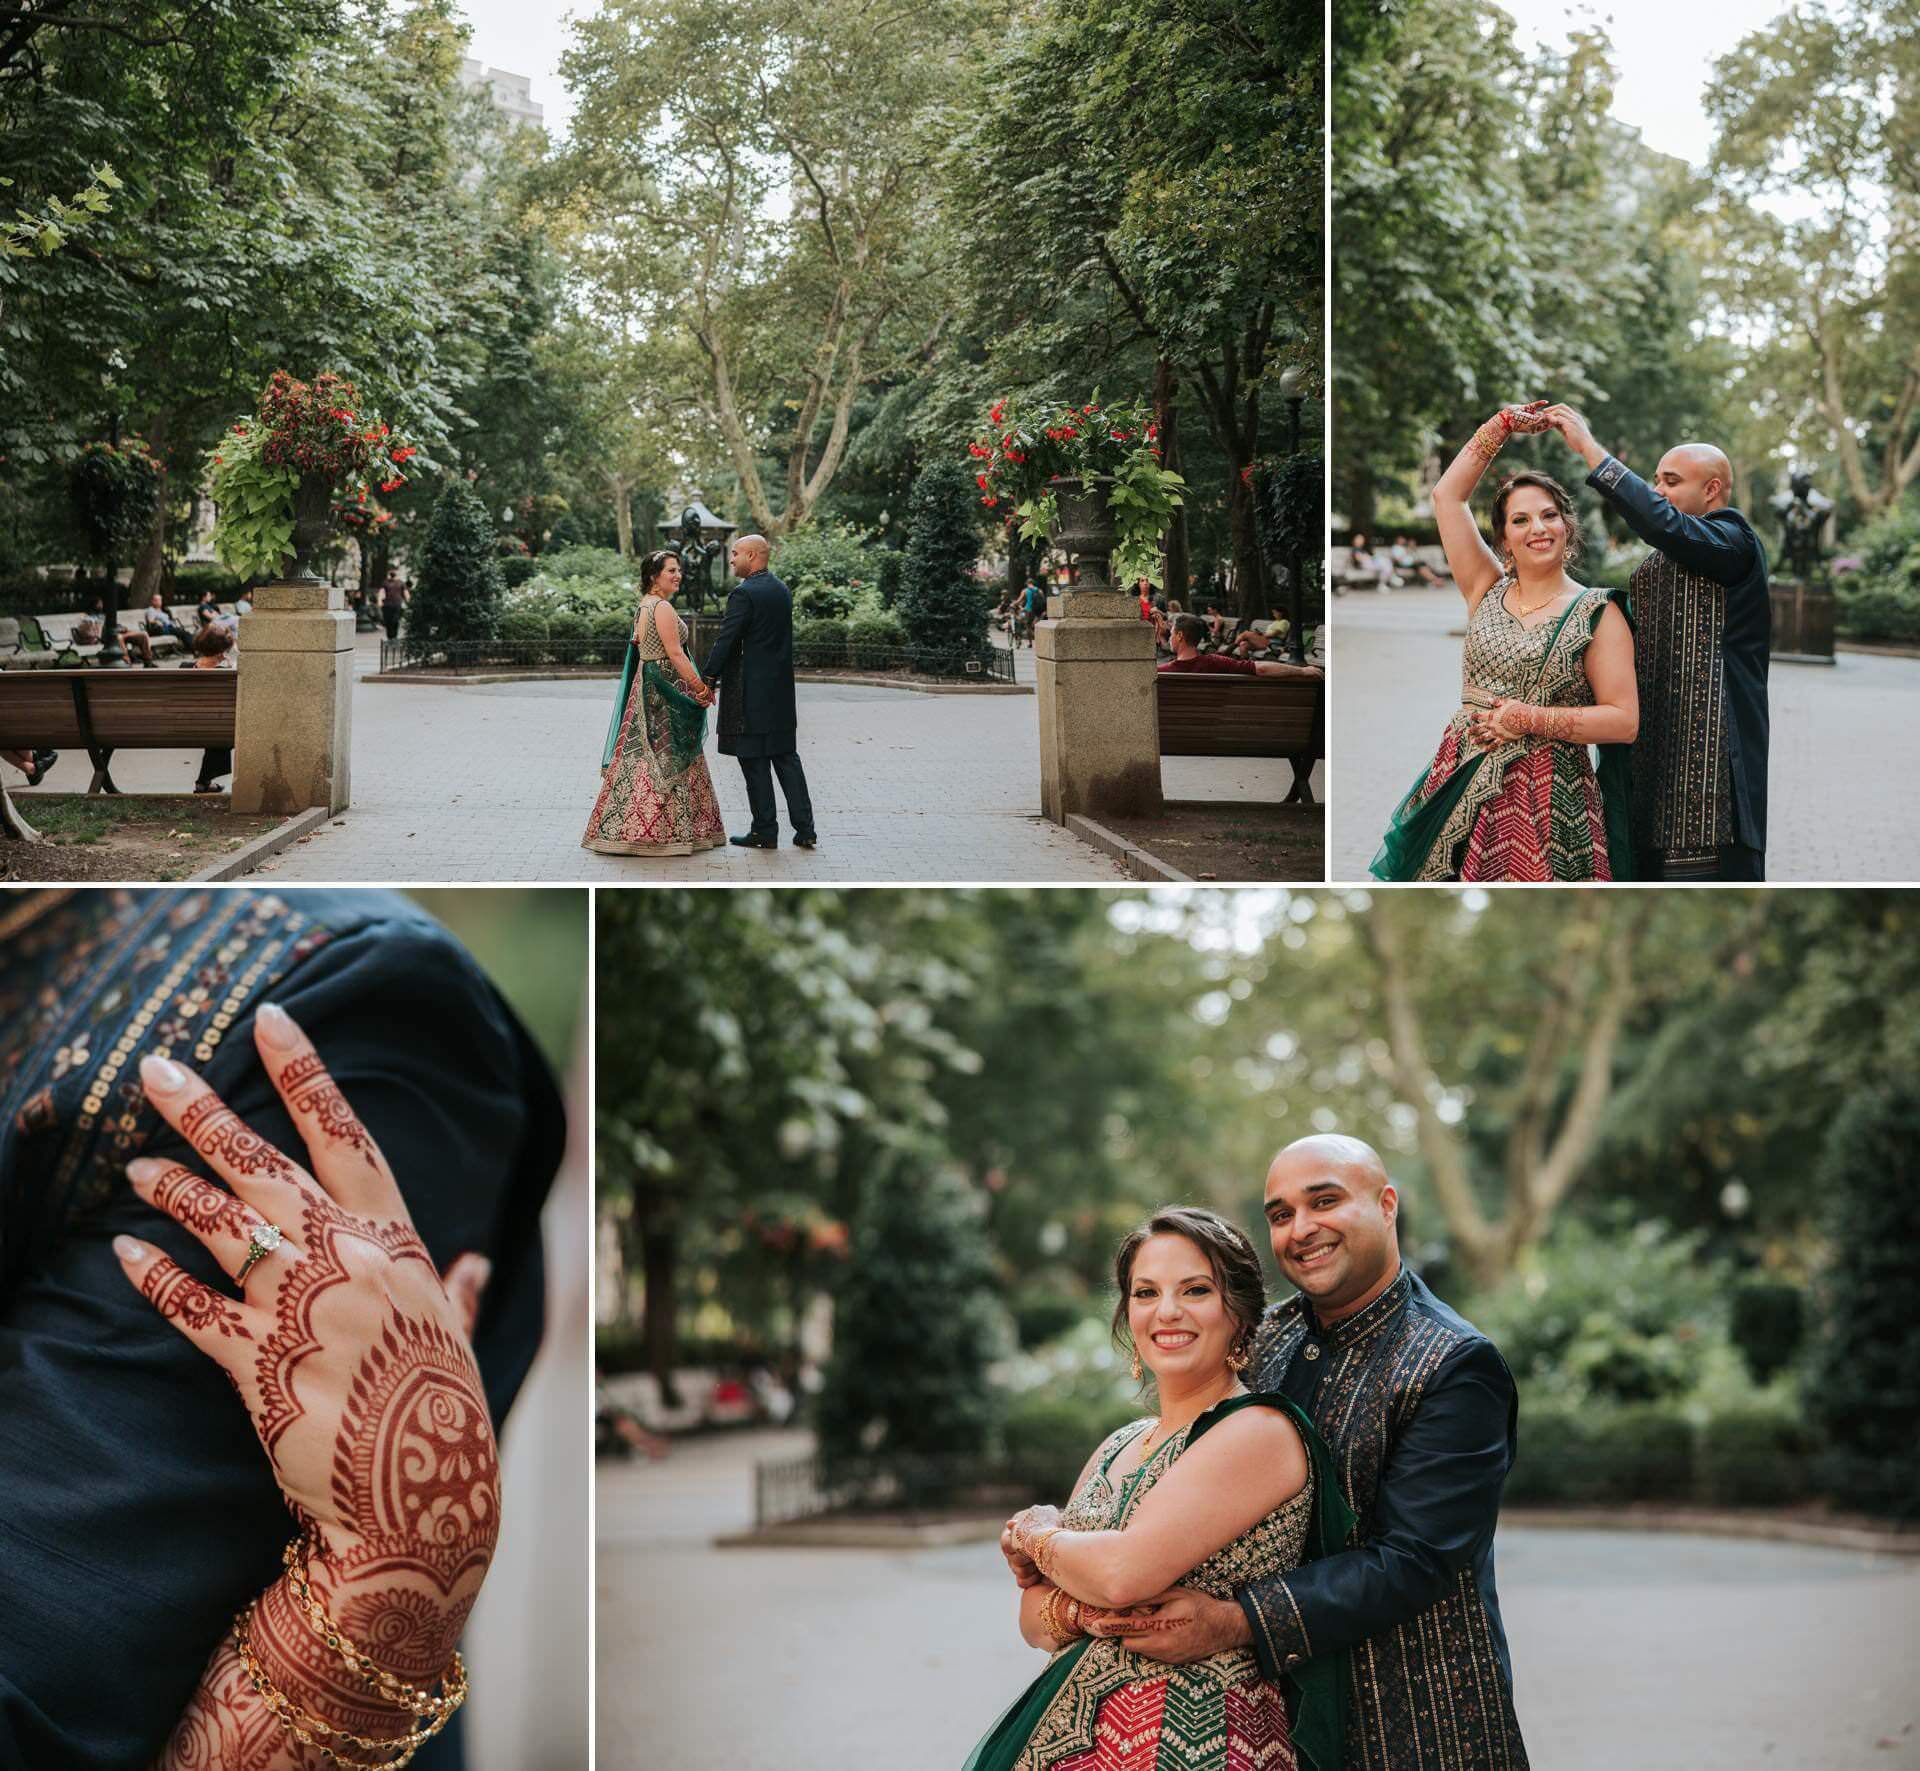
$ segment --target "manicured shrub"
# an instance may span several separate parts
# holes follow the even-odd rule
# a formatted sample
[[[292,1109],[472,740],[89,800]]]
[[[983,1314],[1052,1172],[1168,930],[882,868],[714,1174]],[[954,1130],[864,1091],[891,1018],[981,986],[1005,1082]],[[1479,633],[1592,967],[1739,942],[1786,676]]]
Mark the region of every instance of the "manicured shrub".
[[[633,621],[631,615],[618,611],[605,611],[590,617],[591,635],[595,642],[594,661],[618,667],[622,662],[633,630]]]
[[[177,568],[173,576],[173,594],[169,600],[175,602],[197,601],[202,594],[209,591],[222,603],[230,602],[239,594],[245,582],[239,575],[215,565],[192,565]]]
[[[539,563],[532,557],[513,553],[502,558],[500,564],[502,579],[508,589],[518,588],[534,576],[539,569]]]
[[[978,658],[987,644],[988,598],[971,574],[978,553],[974,479],[960,465],[942,462],[926,468],[915,482],[909,505],[909,536],[903,586],[897,602],[917,668],[935,674],[959,674],[967,661]]]
[[[834,1347],[815,1412],[820,1453],[829,1466],[873,1457],[949,1459],[985,1449],[995,1423],[995,1398],[988,1370],[1010,1343],[980,1192],[964,1175],[919,1151],[902,1151],[870,1177],[851,1227],[851,1253],[835,1298]]]
[[[1814,1468],[1812,1440],[1804,1425],[1779,1409],[1750,1408],[1719,1415],[1706,1422],[1699,1431],[1696,1458],[1696,1497],[1702,1504],[1727,1507],[1796,1505],[1808,1499],[1813,1491]]]
[[[478,496],[467,482],[454,479],[434,505],[419,559],[418,572],[404,620],[408,641],[434,644],[491,643],[497,636],[504,590],[490,520]]]
[[[900,652],[908,642],[905,627],[897,613],[884,611],[857,613],[846,625],[846,639],[849,661],[856,668],[878,669],[898,664]]]
[[[1818,1295],[1821,1324],[1811,1364],[1819,1379],[1808,1387],[1809,1415],[1824,1437],[1820,1467],[1826,1489],[1842,1506],[1905,1520],[1920,1517],[1920,1487],[1914,1483],[1913,1452],[1920,1439],[1920,1294],[1920,1086],[1906,1083],[1860,1093],[1847,1102],[1830,1127],[1812,1193],[1823,1202],[1821,1225],[1832,1248]]]
[[[580,653],[575,649],[594,639],[593,617],[568,609],[561,609],[552,616],[549,625],[549,641],[560,661],[570,663],[580,661]]]
[[[500,637],[503,644],[527,649],[527,662],[537,662],[549,641],[549,617],[541,610],[523,603],[508,605],[502,615]]]
[[[1756,1383],[1764,1385],[1792,1364],[1801,1349],[1805,1327],[1804,1293],[1800,1287],[1764,1277],[1744,1279],[1733,1292],[1730,1326],[1731,1335]]]
[[[883,605],[890,609],[895,607],[905,580],[906,556],[902,550],[889,548],[879,551],[876,577],[880,599]]]
[[[1057,1398],[1038,1390],[1010,1399],[1003,1417],[1005,1455],[1010,1477],[1039,1497],[1064,1505],[1078,1472],[1094,1449],[1115,1429],[1145,1412],[1141,1405],[1114,1400],[1102,1402],[1073,1398]]]
[[[815,668],[842,668],[848,663],[848,624],[842,619],[797,619],[794,628],[794,649],[796,665]]]

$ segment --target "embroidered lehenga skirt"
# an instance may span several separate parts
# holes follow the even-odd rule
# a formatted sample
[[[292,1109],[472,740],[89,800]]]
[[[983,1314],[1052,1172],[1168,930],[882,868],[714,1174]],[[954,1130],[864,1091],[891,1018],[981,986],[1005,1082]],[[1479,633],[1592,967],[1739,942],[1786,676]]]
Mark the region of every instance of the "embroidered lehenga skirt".
[[[599,853],[652,856],[683,856],[723,844],[725,831],[703,748],[706,710],[680,687],[669,669],[649,658],[634,672],[617,741],[581,845]]]
[[[1583,656],[1608,599],[1604,591],[1588,590],[1557,620],[1530,629],[1506,609],[1503,584],[1485,593],[1468,627],[1463,705],[1450,720],[1434,758],[1396,809],[1369,871],[1378,879],[1483,882],[1608,882],[1614,878],[1615,855],[1626,850],[1627,791],[1624,747],[1603,746],[1598,773],[1585,745],[1532,736],[1484,750],[1471,738],[1470,714],[1497,696],[1547,706],[1592,705]]]

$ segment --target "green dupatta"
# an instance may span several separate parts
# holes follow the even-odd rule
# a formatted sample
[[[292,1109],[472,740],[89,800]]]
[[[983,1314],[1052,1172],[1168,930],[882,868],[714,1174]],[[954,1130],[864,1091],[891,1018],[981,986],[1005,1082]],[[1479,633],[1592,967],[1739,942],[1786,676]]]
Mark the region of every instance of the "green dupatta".
[[[1483,750],[1455,770],[1443,787],[1422,803],[1418,799],[1429,772],[1425,769],[1395,809],[1379,849],[1369,866],[1370,876],[1385,882],[1416,881],[1458,802],[1489,754]],[[1610,870],[1616,882],[1634,878],[1629,816],[1628,744],[1597,745],[1596,777],[1601,791]],[[1577,598],[1560,617],[1543,655],[1538,688],[1562,631],[1581,599]],[[1624,594],[1611,592],[1610,599],[1632,623]]]
[[[706,708],[687,694],[672,672],[658,662],[650,659],[637,672],[645,713],[645,696],[658,696],[666,707],[671,758],[675,774],[684,773],[701,754],[706,730]],[[621,678],[603,748],[602,769],[611,766],[635,683],[639,651],[631,640],[626,647]]]
[[[1349,1664],[1349,1650],[1316,1657],[1286,1676],[1293,1748],[1305,1771],[1342,1771]],[[1218,1404],[1194,1423],[1181,1454],[1214,1424],[1241,1408],[1255,1404],[1280,1408],[1296,1424],[1312,1461],[1315,1499],[1306,1548],[1308,1562],[1344,1550],[1355,1518],[1340,1488],[1332,1454],[1307,1415],[1289,1399],[1272,1392],[1256,1392]],[[1084,1636],[1054,1656],[1046,1668],[971,1752],[962,1771],[1012,1771],[1034,1730],[1092,1642]]]

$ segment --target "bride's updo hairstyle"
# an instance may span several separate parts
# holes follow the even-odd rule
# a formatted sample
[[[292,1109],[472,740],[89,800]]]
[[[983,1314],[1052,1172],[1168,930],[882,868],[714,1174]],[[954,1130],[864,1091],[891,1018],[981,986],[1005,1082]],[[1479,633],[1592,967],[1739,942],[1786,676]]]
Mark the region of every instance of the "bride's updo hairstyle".
[[[1161,1207],[1122,1241],[1115,1255],[1115,1278],[1118,1294],[1110,1328],[1116,1345],[1130,1352],[1134,1349],[1126,1333],[1132,1266],[1140,1247],[1153,1236],[1170,1234],[1186,1238],[1204,1253],[1227,1310],[1240,1331],[1236,1345],[1249,1348],[1265,1311],[1264,1279],[1258,1255],[1246,1234],[1219,1214],[1204,1208],[1172,1205]]]
[[[669,560],[678,560],[678,554],[670,549],[661,549],[644,556],[641,567],[641,589],[643,595],[650,592],[654,582]]]
[[[1547,474],[1532,470],[1522,470],[1509,475],[1496,490],[1492,510],[1492,534],[1495,551],[1504,557],[1504,534],[1509,502],[1514,491],[1525,486],[1546,492],[1564,521],[1567,532],[1566,561],[1571,562],[1579,551],[1581,531],[1571,496],[1559,482]]]

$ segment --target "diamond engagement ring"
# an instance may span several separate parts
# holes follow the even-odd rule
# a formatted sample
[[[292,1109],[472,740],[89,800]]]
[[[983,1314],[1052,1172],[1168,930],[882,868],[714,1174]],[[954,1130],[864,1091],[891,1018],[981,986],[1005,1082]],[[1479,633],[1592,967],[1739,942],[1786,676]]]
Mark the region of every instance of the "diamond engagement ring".
[[[236,1282],[242,1285],[253,1266],[282,1245],[283,1233],[279,1227],[271,1223],[263,1223],[253,1227],[249,1237],[245,1258],[236,1278]]]

